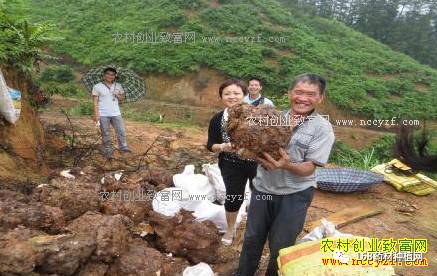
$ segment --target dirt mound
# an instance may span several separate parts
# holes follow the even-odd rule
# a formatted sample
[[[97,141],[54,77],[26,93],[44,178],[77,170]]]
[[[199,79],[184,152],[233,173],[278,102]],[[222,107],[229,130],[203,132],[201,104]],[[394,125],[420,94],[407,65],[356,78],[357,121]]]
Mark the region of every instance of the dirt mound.
[[[101,212],[109,215],[122,214],[130,218],[135,223],[141,223],[146,218],[148,213],[152,208],[151,200],[156,189],[154,185],[158,186],[158,183],[150,177],[151,176],[143,171],[139,171],[127,177],[121,173],[121,179],[117,180],[111,173],[104,176],[102,187],[101,208]]]
[[[114,178],[115,173],[106,173],[102,184],[86,182],[96,175],[81,175],[77,169],[76,179],[71,180],[54,174],[49,184],[41,184],[29,195],[7,190],[0,190],[0,247],[0,274],[51,275],[157,275],[180,275],[184,268],[193,263],[203,261],[211,263],[217,259],[216,253],[219,246],[219,237],[217,227],[211,222],[196,222],[190,212],[183,212],[172,218],[162,216],[152,211],[151,202],[157,190],[169,186],[172,180],[167,174],[161,175],[141,170],[130,173],[123,173],[119,179]],[[152,191],[150,199],[143,193],[141,200],[134,200],[139,189]],[[121,196],[102,200],[102,192],[106,189],[111,190],[110,194]],[[147,226],[147,234],[138,233],[138,227]]]
[[[78,274],[78,276],[105,276],[109,268],[109,264],[104,263],[100,262],[88,262],[80,271]]]
[[[142,222],[146,217],[147,213],[152,209],[151,201],[146,200],[147,192],[140,189],[130,190],[124,189],[108,194],[109,198],[105,200],[101,205],[101,213],[109,215],[122,214],[130,218],[133,222],[138,223]]]
[[[109,216],[103,215],[99,213],[87,212],[87,213],[71,222],[66,228],[68,230],[74,233],[86,234],[94,240],[96,244],[96,248],[93,254],[93,260],[99,261],[110,262],[115,258],[121,255],[127,248],[129,241],[128,225],[131,223],[128,218],[121,215]]]
[[[3,189],[5,190],[0,190],[0,201],[13,200],[20,202],[25,203],[29,202],[29,196],[26,195],[19,192],[9,190]]]
[[[240,104],[229,109],[229,119],[227,129],[232,143],[240,149],[242,149],[241,156],[248,158],[265,157],[261,154],[264,152],[269,153],[274,159],[279,159],[279,148],[285,148],[289,143],[291,136],[291,129],[284,116],[272,107],[267,105],[260,105],[257,107],[247,104]]]
[[[24,74],[15,69],[2,67],[2,72],[9,87],[16,88],[22,92],[21,109],[20,118],[15,125],[8,124],[1,116],[0,119],[0,182],[13,182],[17,184],[24,184],[30,179],[36,180],[37,179],[42,180],[48,172],[43,156],[45,141],[44,131],[42,127],[36,109],[30,104],[32,83]]]
[[[18,273],[27,274],[33,272],[66,275],[72,275],[87,258],[91,255],[95,248],[95,242],[88,234],[72,234],[50,235],[38,231],[22,228],[17,228],[6,233],[0,237],[0,273]]]
[[[59,177],[59,178],[52,179],[49,185],[40,185],[32,196],[33,196],[35,200],[40,201],[47,205],[61,208],[67,221],[74,219],[89,211],[99,211],[100,207],[99,195],[100,189],[100,183],[90,183],[71,180]]]
[[[32,244],[27,240],[32,237],[44,234],[44,232],[23,228],[18,228],[5,233],[1,233],[0,238],[0,273],[19,273],[23,274],[32,272],[37,262],[42,257],[33,251]]]
[[[82,264],[90,257],[96,246],[95,241],[91,236],[86,233],[81,233],[79,234],[65,234],[52,236],[46,235],[36,236],[27,241],[31,243],[32,247],[41,258],[37,265],[36,271],[44,273],[48,273],[64,275],[73,275]]]
[[[158,237],[156,242],[158,247],[177,256],[183,257],[187,258],[190,262],[196,263],[201,262],[213,263],[217,261],[217,251],[219,247],[219,233],[217,228],[212,222],[208,221],[202,223],[195,221],[191,213],[182,209],[180,212],[173,217],[168,217],[152,211],[149,214],[149,221],[156,233]]]
[[[180,275],[184,268],[184,267],[188,266],[188,262],[182,259],[169,257],[161,253],[157,250],[148,246],[147,243],[142,240],[134,240],[130,243],[129,250],[114,262],[110,267],[107,275],[139,275],[137,276],[146,275]],[[144,261],[146,257],[147,262]]]
[[[0,275],[158,275],[180,275],[185,267],[203,261],[211,263],[217,259],[216,253],[219,246],[219,234],[215,225],[208,222],[196,222],[190,213],[182,213],[173,218],[154,216],[156,220],[148,216],[153,213],[151,204],[156,192],[172,185],[172,175],[185,163],[193,160],[192,155],[186,155],[184,151],[180,151],[180,156],[171,152],[171,143],[174,137],[162,137],[151,147],[151,152],[133,155],[131,159],[125,156],[117,156],[116,164],[110,164],[100,157],[97,150],[89,151],[89,155],[79,160],[80,164],[74,162],[77,151],[69,154],[68,144],[61,150],[53,152],[51,172],[46,180],[35,180],[24,189],[20,188],[10,182],[0,183]],[[202,162],[204,153],[209,157],[207,151],[198,145],[194,146],[200,150],[194,154],[196,162]],[[70,173],[75,179],[64,178],[60,173],[66,168],[70,168]],[[75,148],[80,150],[81,146],[87,147],[86,141],[77,141]],[[155,222],[156,230],[151,225],[151,221]],[[6,191],[1,189],[5,187],[12,187]],[[76,133],[87,133],[78,129]]]
[[[14,228],[20,225],[23,225],[30,228],[43,230],[49,233],[59,233],[61,229],[65,226],[65,221],[63,213],[61,209],[57,207],[46,206],[40,202],[29,202],[27,203],[18,201],[12,198],[8,198],[0,200],[0,231],[6,231]],[[15,198],[24,199],[24,194],[23,198],[17,196]]]

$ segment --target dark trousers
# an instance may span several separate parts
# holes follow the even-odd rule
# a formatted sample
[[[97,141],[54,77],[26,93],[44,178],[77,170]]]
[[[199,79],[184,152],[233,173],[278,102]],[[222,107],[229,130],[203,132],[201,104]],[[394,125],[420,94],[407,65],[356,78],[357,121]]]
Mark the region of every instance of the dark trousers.
[[[269,238],[270,259],[266,275],[278,275],[278,270],[277,259],[280,249],[294,245],[297,237],[303,228],[308,208],[311,203],[314,193],[314,188],[311,187],[303,191],[286,195],[271,195],[260,192],[254,189],[252,193],[248,215],[243,246],[240,258],[239,266],[237,275],[242,276],[252,276],[256,272],[266,239]]]
[[[240,208],[244,200],[245,194],[244,194],[247,181],[249,179],[250,183],[256,175],[257,169],[257,163],[238,163],[229,161],[225,159],[220,159],[218,163],[225,186],[226,190],[226,197],[224,206],[226,211],[231,212],[237,212]]]

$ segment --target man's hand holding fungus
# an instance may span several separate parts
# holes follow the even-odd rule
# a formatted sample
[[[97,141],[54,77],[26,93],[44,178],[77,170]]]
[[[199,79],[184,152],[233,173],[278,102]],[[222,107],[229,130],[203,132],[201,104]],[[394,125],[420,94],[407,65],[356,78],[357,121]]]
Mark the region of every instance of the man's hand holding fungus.
[[[263,155],[264,153],[265,158],[258,157],[257,160],[264,168],[268,170],[283,169],[287,169],[292,163],[292,161],[290,157],[286,151],[282,148],[280,148],[279,151],[280,155],[280,159],[279,160],[275,160],[270,154],[264,152]]]

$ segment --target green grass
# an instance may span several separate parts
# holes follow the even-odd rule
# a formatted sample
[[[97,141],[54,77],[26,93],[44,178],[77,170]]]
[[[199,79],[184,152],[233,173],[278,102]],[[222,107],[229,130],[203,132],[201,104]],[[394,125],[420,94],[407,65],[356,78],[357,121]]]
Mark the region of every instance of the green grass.
[[[61,66],[53,65],[55,66],[50,66],[44,69],[44,70],[41,74],[39,79],[44,82],[55,82],[60,83],[69,82],[74,80],[74,74],[73,70],[69,67],[65,65]]]
[[[329,161],[330,162],[342,167],[354,168],[366,170],[369,170],[376,165],[387,162],[395,158],[394,152],[395,144],[395,135],[385,135],[380,138],[372,144],[372,145],[361,150],[354,149],[342,141],[336,141],[333,147]],[[425,172],[421,172],[432,179],[437,180],[437,173]],[[430,144],[429,151],[432,154],[436,154],[436,149],[435,144]]]
[[[75,82],[59,83],[55,82],[41,82],[40,87],[45,94],[46,95],[50,97],[50,96],[55,95],[60,95],[64,97],[69,97],[82,99],[89,100],[91,99],[90,94],[81,87],[76,84]]]
[[[372,145],[361,150],[354,149],[345,143],[341,141],[336,141],[333,147],[329,161],[330,162],[343,167],[357,168],[362,169],[368,170],[377,165],[392,160],[394,157],[393,151],[395,143],[394,135],[385,135],[373,143]]]
[[[123,105],[122,107],[122,111],[123,117],[129,120],[140,122],[145,122],[162,123],[162,115],[157,112],[155,112],[144,110],[138,110],[133,108],[128,105]]]
[[[191,130],[200,131],[204,132],[204,129],[195,124],[188,122],[162,122],[164,123],[160,123],[160,126],[166,129],[171,129],[169,130],[176,129],[182,129]]]
[[[177,1],[165,0],[134,0],[127,2],[115,0],[109,5],[107,1],[69,1],[25,0],[32,11],[29,15],[34,22],[48,21],[57,25],[58,34],[65,38],[51,44],[51,49],[58,55],[68,55],[87,67],[111,63],[127,66],[142,74],[161,73],[177,76],[199,70],[201,66],[208,66],[230,76],[244,78],[255,75],[264,80],[266,93],[273,98],[279,107],[289,105],[285,93],[292,77],[308,70],[326,76],[329,82],[329,100],[342,110],[365,117],[381,119],[404,115],[415,119],[426,118],[437,119],[437,71],[420,64],[406,55],[393,51],[388,47],[333,20],[301,17],[288,11],[276,0],[222,0],[217,8],[212,8],[206,0]],[[113,33],[166,32],[196,32],[196,42],[156,44],[148,43],[114,43]],[[268,37],[285,37],[285,43],[264,42],[260,43],[204,43],[201,38],[211,36],[257,36]],[[417,84],[426,88],[424,92],[417,91]]]
[[[92,116],[94,113],[93,107],[93,103],[90,101],[81,101],[79,105],[75,105],[77,106],[71,108],[67,111],[69,115],[76,117],[85,116]]]

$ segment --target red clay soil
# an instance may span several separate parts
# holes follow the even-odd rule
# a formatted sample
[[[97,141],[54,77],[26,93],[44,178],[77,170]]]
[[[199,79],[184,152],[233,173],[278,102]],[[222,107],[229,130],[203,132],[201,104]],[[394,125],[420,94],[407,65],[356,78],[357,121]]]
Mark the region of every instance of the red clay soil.
[[[132,157],[117,156],[113,163],[106,164],[96,149],[78,165],[86,175],[76,175],[76,180],[65,180],[59,176],[60,169],[71,164],[71,156],[65,155],[65,159],[57,159],[57,167],[53,168],[50,181],[35,184],[49,183],[38,188],[29,187],[25,193],[18,193],[22,189],[4,181],[0,188],[0,275],[22,274],[27,275],[158,275],[178,275],[187,266],[199,261],[207,261],[218,275],[232,275],[238,264],[245,224],[240,225],[235,242],[231,247],[222,247],[217,229],[212,223],[194,221],[191,214],[184,212],[172,218],[162,216],[153,212],[146,206],[114,203],[102,213],[105,202],[98,197],[105,188],[112,191],[129,190],[140,187],[157,191],[171,184],[171,175],[181,171],[184,165],[192,163],[197,165],[216,161],[216,157],[205,149],[207,130],[184,129],[174,130],[151,124],[126,122],[128,140],[134,153]],[[382,214],[347,225],[339,230],[345,233],[380,238],[427,238],[429,244],[428,267],[396,267],[398,275],[437,275],[437,252],[434,247],[437,242],[436,208],[437,194],[420,197],[411,194],[398,192],[387,184],[380,184],[366,192],[350,194],[336,194],[317,191],[308,212],[307,221],[313,221],[351,206],[373,206],[384,209]],[[72,120],[87,140],[100,139],[87,133],[97,133],[90,118],[76,118]],[[44,114],[45,126],[58,124],[67,129],[65,118],[55,113]],[[135,227],[150,223],[156,232],[140,239]],[[263,275],[268,261],[268,252],[266,248],[261,259],[259,275]],[[125,170],[122,179],[116,182],[110,178],[121,169]],[[70,191],[70,198],[58,190]],[[64,150],[66,146],[59,143],[58,150]],[[99,180],[105,176],[105,184],[101,185]],[[144,156],[144,151],[150,147],[149,153]],[[81,206],[73,204],[77,200]]]

